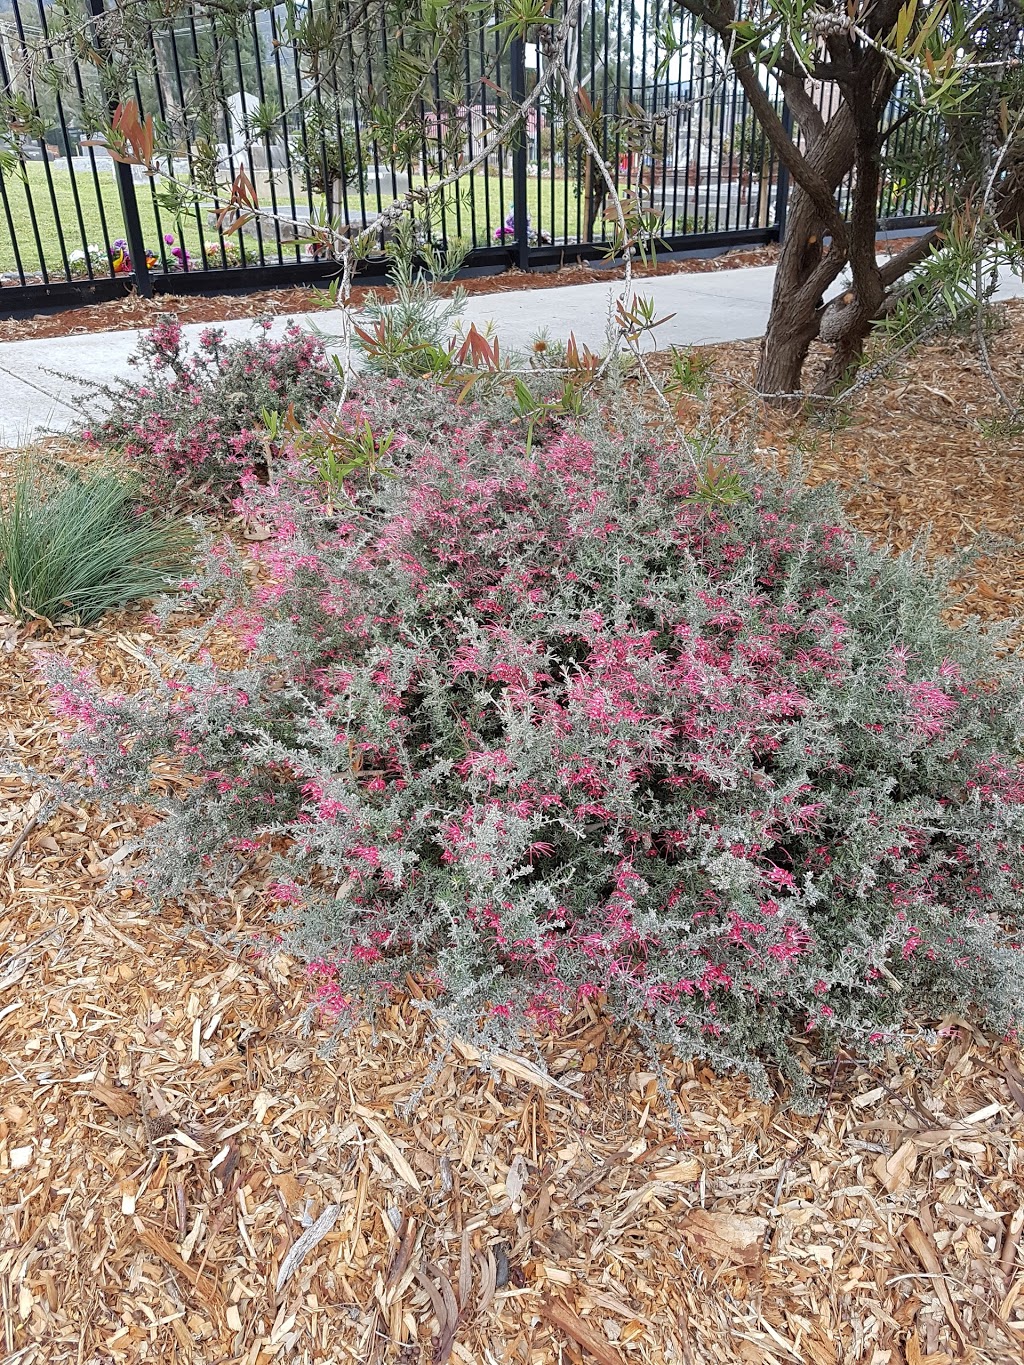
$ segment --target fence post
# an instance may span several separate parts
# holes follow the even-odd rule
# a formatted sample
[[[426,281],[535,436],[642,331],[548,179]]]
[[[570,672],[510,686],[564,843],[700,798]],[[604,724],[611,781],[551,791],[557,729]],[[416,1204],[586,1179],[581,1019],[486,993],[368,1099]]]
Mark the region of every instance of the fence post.
[[[790,174],[788,169],[780,160],[777,186],[776,207],[776,219],[780,245],[784,239],[788,210],[788,205],[790,186]],[[784,100],[781,118],[782,124],[787,136],[792,135],[793,125],[792,112],[787,102]]]
[[[529,269],[529,236],[527,202],[527,147],[525,119],[516,126],[511,146],[513,181],[513,224],[517,247],[518,268],[525,270]],[[516,36],[510,46],[510,90],[512,102],[521,107],[526,97],[525,45],[522,38]]]
[[[131,166],[115,159],[114,163],[117,186],[123,215],[126,239],[136,286],[142,297],[149,298],[153,296],[153,285],[147,262],[145,245],[142,232],[135,186]],[[89,0],[89,9],[94,18],[99,19],[103,17],[105,10],[104,0]],[[106,61],[108,55],[101,30],[96,29],[96,49]],[[107,110],[113,115],[119,101],[111,100]]]

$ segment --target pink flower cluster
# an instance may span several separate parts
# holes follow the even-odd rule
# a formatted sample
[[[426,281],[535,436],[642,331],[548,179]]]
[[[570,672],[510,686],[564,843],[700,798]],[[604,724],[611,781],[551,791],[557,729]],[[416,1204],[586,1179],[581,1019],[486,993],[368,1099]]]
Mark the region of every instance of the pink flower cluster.
[[[119,448],[133,463],[142,481],[158,496],[195,494],[218,497],[235,491],[244,477],[265,468],[268,437],[262,413],[292,409],[301,417],[314,418],[333,391],[334,374],[317,336],[291,324],[280,341],[269,339],[269,321],[260,324],[258,338],[227,341],[223,329],[207,328],[201,333],[196,350],[189,352],[179,322],[164,320],[144,335],[133,363],[144,370],[141,384],[124,379],[109,389],[110,413],[105,421],[84,434],[91,445]]]

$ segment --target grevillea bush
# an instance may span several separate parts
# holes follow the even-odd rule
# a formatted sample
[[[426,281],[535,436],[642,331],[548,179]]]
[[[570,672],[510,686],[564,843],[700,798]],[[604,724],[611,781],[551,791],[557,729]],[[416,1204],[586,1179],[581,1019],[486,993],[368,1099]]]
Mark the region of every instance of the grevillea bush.
[[[290,324],[280,340],[270,339],[271,319],[260,319],[254,336],[227,341],[224,330],[211,327],[201,333],[196,348],[190,351],[178,322],[162,322],[143,335],[131,363],[142,371],[142,383],[125,378],[102,389],[110,408],[104,421],[83,433],[90,444],[118,449],[128,458],[134,477],[145,482],[154,497],[205,495],[220,498],[237,492],[242,478],[265,466],[267,433],[261,415],[264,410],[285,412],[291,405],[300,421],[315,418],[333,392],[337,375],[316,335]]]
[[[481,407],[462,409],[430,389],[394,380],[347,403],[344,421],[395,432],[391,475],[355,487],[348,512],[326,511],[306,470],[294,464],[272,490],[249,489],[245,500],[274,535],[255,548],[258,581],[221,545],[210,562],[248,666],[229,674],[200,659],[140,696],[107,696],[59,663],[49,667],[55,699],[107,801],[153,800],[164,817],[152,830],[148,886],[155,899],[230,882],[260,850],[274,850],[269,884],[288,947],[304,955],[326,1008],[366,1007],[416,973],[450,1028],[517,1029],[530,1020],[551,1022],[589,997],[681,1053],[747,1072],[762,1090],[778,1072],[796,1076],[800,1041],[859,1050],[899,1038],[910,1005],[920,1022],[976,1008],[999,1031],[1018,1027],[1024,978],[1019,932],[1024,876],[1024,774],[1019,765],[1021,674],[975,631],[943,625],[941,587],[917,559],[880,552],[844,525],[832,495],[738,464],[748,499],[727,509],[699,501],[688,452],[588,420],[537,436],[527,455],[522,428]],[[172,796],[149,785],[155,762],[182,774]]]

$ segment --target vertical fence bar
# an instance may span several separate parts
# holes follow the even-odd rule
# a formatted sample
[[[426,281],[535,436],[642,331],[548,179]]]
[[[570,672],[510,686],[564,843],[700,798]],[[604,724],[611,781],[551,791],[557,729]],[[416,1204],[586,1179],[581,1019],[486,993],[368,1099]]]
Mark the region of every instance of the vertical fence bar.
[[[195,164],[193,150],[193,141],[186,112],[188,107],[177,40],[177,33],[173,17],[168,22],[169,47],[174,71],[184,147],[189,168],[190,178],[195,182]],[[194,212],[202,270],[209,270],[208,254],[203,227],[203,216],[198,199],[194,208]]]
[[[26,287],[27,281],[11,204],[8,196],[7,177],[0,174],[0,197],[2,197],[4,214],[9,234],[14,263],[21,287]],[[7,67],[4,42],[0,42],[0,79],[2,79],[4,91],[11,88],[11,82]],[[6,259],[3,264],[6,271]]]
[[[59,205],[55,190],[45,136],[40,136],[38,140],[41,156],[41,162],[49,198],[58,245],[64,270],[65,279],[71,279],[71,274]],[[34,231],[38,247],[43,278],[48,281],[50,277],[39,232],[34,201],[28,184],[26,181],[26,193],[29,199]],[[20,11],[19,4],[15,3],[12,11],[15,21],[20,45],[23,51],[28,52],[27,31]]]
[[[513,224],[517,247],[517,261],[519,268],[525,270],[529,268],[529,238],[527,194],[528,190],[526,133],[524,122],[520,121],[516,126],[511,147],[513,190]],[[513,104],[521,106],[526,96],[525,52],[523,39],[515,37],[510,46],[510,91]]]
[[[54,87],[54,104],[60,138],[63,142],[63,152],[68,164],[68,182],[77,223],[86,272],[89,279],[93,279],[93,271],[77,178],[72,164],[71,141],[68,131],[69,127],[59,89]],[[50,45],[46,12],[42,0],[36,0],[36,4],[41,35],[46,45],[47,58],[53,60],[53,52]],[[70,258],[68,264],[68,279],[71,279]]]
[[[125,230],[136,286],[143,298],[150,298],[153,294],[153,285],[148,266],[131,166],[115,159],[115,173]],[[104,13],[104,0],[88,0],[90,12],[94,19],[102,20]],[[101,56],[107,57],[101,26],[96,29],[97,49]],[[117,100],[110,100],[109,107],[111,114],[117,109]]]

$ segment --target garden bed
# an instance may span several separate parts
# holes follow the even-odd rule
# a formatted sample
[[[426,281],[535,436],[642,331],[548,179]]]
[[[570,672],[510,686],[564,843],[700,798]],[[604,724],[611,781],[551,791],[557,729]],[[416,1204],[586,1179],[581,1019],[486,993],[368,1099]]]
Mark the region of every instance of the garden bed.
[[[816,1073],[829,1102],[818,1119],[752,1100],[746,1085],[664,1057],[664,1080],[678,1098],[682,1133],[676,1132],[644,1050],[588,1009],[541,1045],[547,1079],[520,1057],[495,1057],[489,1072],[457,1045],[447,1057],[427,1036],[413,1000],[392,1006],[376,1032],[359,1026],[323,1058],[324,1028],[298,1023],[308,988],[302,970],[286,956],[257,956],[247,945],[268,916],[259,866],[229,899],[149,915],[134,893],[105,891],[107,874],[139,827],[68,806],[34,826],[40,798],[15,778],[0,778],[0,850],[0,875],[9,891],[0,964],[0,1174],[5,1191],[0,1237],[6,1353],[20,1362],[178,1360],[209,1362],[435,1360],[602,1361],[870,1362],[874,1365],[997,1365],[1019,1358],[1024,1330],[1023,1184],[1015,1155],[1024,1137],[1024,1084],[1018,1049],[985,1042],[965,1020],[946,1019],[901,1062],[869,1068],[847,1055]],[[809,479],[836,478],[849,489],[851,518],[874,538],[905,545],[933,524],[935,549],[953,549],[979,529],[1016,537],[1024,510],[1017,472],[1024,441],[988,425],[1000,415],[968,343],[930,345],[904,370],[858,397],[844,425],[829,429],[759,409],[745,386],[755,347],[715,347],[719,418],[755,433],[760,455],[774,464],[798,438]],[[58,733],[34,666],[54,644],[118,689],[138,688],[152,631],[145,610],[122,610],[91,631],[0,627],[4,728],[24,759],[55,767]],[[1020,545],[1004,544],[966,575],[961,606],[995,617],[1021,610]],[[1024,308],[1013,305],[991,348],[1003,385],[1019,385]],[[296,1266],[295,1246],[323,1216],[334,1223]]]

